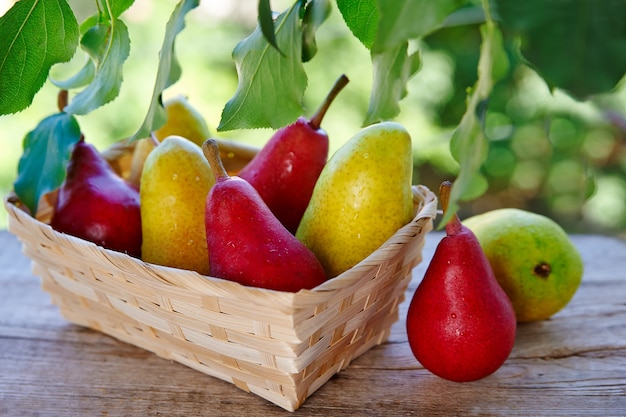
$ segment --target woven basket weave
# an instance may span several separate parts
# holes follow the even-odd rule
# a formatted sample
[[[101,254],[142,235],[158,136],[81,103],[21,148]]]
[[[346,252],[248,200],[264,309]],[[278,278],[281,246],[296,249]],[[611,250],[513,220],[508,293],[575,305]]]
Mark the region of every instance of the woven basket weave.
[[[435,195],[425,186],[413,186],[416,217],[366,259],[341,275],[311,290],[289,293],[249,287],[217,278],[203,276],[194,272],[154,265],[53,230],[46,224],[51,214],[51,205],[44,205],[35,219],[21,209],[13,196],[6,197],[3,202],[9,214],[9,230],[22,241],[24,253],[32,260],[33,272],[42,278],[42,285],[68,321],[94,329],[233,384],[243,390],[254,393],[287,410],[294,411],[333,375],[348,366],[352,360],[387,338],[392,324],[398,319],[398,306],[403,301],[413,268],[420,262],[425,235],[431,230],[437,204]],[[127,169],[129,152],[122,148],[113,148],[105,153],[120,171]],[[237,145],[220,142],[229,158],[238,163]],[[242,148],[243,160],[250,157],[249,149]]]

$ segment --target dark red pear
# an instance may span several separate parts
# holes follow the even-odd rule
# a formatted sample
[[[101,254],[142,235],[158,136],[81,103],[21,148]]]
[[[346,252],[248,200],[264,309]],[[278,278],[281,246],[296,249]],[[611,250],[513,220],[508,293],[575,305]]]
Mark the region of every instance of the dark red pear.
[[[207,195],[205,216],[206,234],[209,257],[210,275],[238,282],[244,285],[289,292],[296,292],[302,289],[310,289],[324,282],[326,278],[323,268],[313,253],[290,233],[272,213],[255,188],[245,180],[236,176],[229,176],[222,165],[216,140],[210,139],[203,144],[203,150],[216,177],[216,182]]]
[[[110,165],[93,146],[82,138],[74,147],[67,168],[66,179],[59,189],[50,226],[55,230],[87,240],[109,249],[125,253],[135,257],[140,257],[142,239],[140,210],[138,190],[132,186],[114,172]]]
[[[316,182],[328,158],[329,148],[329,136],[320,126],[323,118],[333,100],[349,81],[343,74],[336,82],[324,102],[310,120],[300,117],[293,123],[278,130],[255,156],[237,175],[253,185],[273,213],[290,232],[294,234],[311,197]]]
[[[446,379],[459,382],[478,380],[493,373],[506,361],[514,345],[516,329],[516,318],[511,302],[497,282],[486,257],[473,233],[463,225],[456,214],[446,225],[446,234],[439,243],[422,280],[415,292],[409,306],[406,324],[408,340],[414,356],[427,369],[434,374]],[[445,213],[447,207],[451,183],[445,181],[440,188],[440,199]]]

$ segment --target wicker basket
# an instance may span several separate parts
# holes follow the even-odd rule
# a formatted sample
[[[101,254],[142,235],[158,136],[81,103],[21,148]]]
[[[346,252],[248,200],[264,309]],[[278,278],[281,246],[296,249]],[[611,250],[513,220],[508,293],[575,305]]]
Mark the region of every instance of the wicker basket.
[[[9,214],[9,230],[21,240],[24,252],[33,262],[33,272],[42,278],[42,285],[68,321],[94,329],[233,384],[243,390],[254,393],[287,410],[294,411],[313,393],[336,373],[348,366],[352,360],[387,338],[392,324],[398,319],[398,306],[402,302],[414,268],[420,261],[425,235],[431,230],[437,204],[435,195],[424,186],[413,186],[416,216],[366,259],[341,275],[311,290],[290,293],[254,288],[188,271],[154,265],[53,230],[46,224],[51,214],[51,204],[44,205],[35,219],[23,211],[13,196],[6,197],[3,202]],[[118,148],[105,153],[122,172],[127,167],[128,149]],[[238,163],[237,145],[221,143],[228,158]],[[255,153],[242,147],[245,158]]]

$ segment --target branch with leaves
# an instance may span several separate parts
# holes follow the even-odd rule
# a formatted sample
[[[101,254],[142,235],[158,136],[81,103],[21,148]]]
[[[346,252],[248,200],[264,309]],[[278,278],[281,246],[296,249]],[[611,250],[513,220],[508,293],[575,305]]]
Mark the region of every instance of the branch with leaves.
[[[459,173],[453,187],[448,213],[454,214],[460,201],[475,199],[486,190],[486,181],[479,173],[489,148],[483,127],[492,87],[500,77],[495,68],[506,67],[505,41],[515,45],[517,53],[553,88],[560,88],[580,100],[611,91],[626,74],[626,3],[622,0],[569,0],[547,4],[541,0],[514,1],[510,0],[396,0],[295,0],[292,6],[279,13],[272,11],[270,0],[258,0],[258,27],[231,51],[239,82],[236,90],[223,109],[218,131],[266,127],[280,128],[300,116],[308,79],[303,63],[315,58],[317,50],[316,35],[335,6],[351,33],[369,51],[373,68],[371,93],[367,112],[363,117],[363,125],[394,119],[400,112],[399,102],[407,96],[407,82],[421,69],[419,42],[447,26],[476,24],[476,15],[480,16],[482,43],[476,83],[468,92],[465,112],[452,136],[450,152],[459,164]],[[45,176],[33,166],[55,171],[66,161],[78,128],[77,116],[83,116],[116,98],[123,87],[123,66],[130,53],[130,38],[122,16],[135,0],[95,0],[98,12],[79,24],[67,0],[20,0],[0,20],[0,115],[18,112],[29,106],[54,65],[69,61],[80,47],[86,58],[84,66],[73,76],[65,80],[49,80],[62,89],[70,90],[72,97],[58,114],[45,119],[24,139],[25,157],[36,161],[21,161],[16,189],[35,211],[40,193],[59,185],[63,175],[52,175],[53,181],[20,191],[20,179],[27,175]],[[199,5],[199,0],[180,0],[168,21],[159,59],[158,70],[147,113],[130,141],[148,136],[166,122],[161,98],[163,92],[180,78],[182,70],[175,56],[175,39],[184,28],[186,15]]]

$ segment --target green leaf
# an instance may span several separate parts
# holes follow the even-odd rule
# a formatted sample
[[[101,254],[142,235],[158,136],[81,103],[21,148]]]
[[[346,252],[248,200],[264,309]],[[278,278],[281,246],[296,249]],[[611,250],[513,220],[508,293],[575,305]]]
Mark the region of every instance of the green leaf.
[[[531,66],[544,78],[551,88],[559,87],[579,99],[585,99],[592,95],[607,92],[613,89],[626,73],[626,3],[622,0],[563,0],[549,3],[549,8],[544,0],[509,1],[503,0],[495,0],[497,11],[502,20],[501,29],[510,31],[519,36],[521,43],[521,53]]]
[[[79,35],[78,24],[70,7],[65,0],[20,0],[0,18],[0,115],[18,112],[28,107],[45,82],[52,65],[70,60],[76,50]]]
[[[263,36],[258,25],[254,32],[235,47],[233,54],[237,69],[239,80],[237,89],[234,95],[225,105],[218,130],[223,131],[242,128],[258,128],[262,127],[279,128],[294,120],[303,113],[302,100],[307,83],[307,78],[301,61],[302,47],[302,29],[300,23],[300,3],[298,0],[291,8],[280,14],[276,22],[276,33],[278,42],[283,46],[284,57],[272,47]]]
[[[399,114],[400,110],[398,102],[407,95],[407,91],[406,86],[408,79],[418,71],[421,62],[418,51],[408,56],[408,42],[406,42],[394,48],[385,50],[382,52],[372,52],[372,60],[374,76],[372,91],[369,102],[369,106],[364,124],[367,125],[381,121],[392,119]]]
[[[382,51],[394,48],[408,40],[422,37],[440,27],[448,15],[463,5],[466,1],[456,0],[396,0],[392,1],[384,0],[379,0],[378,5],[380,13],[380,19],[375,39],[371,49],[378,51]]]
[[[377,4],[377,0],[337,0],[337,6],[346,24],[353,34],[366,48],[370,49],[375,40],[380,16]],[[395,4],[395,0],[387,2]]]
[[[177,5],[167,23],[163,42],[160,53],[159,65],[157,70],[157,74],[153,92],[147,114],[141,126],[132,136],[129,141],[132,142],[136,140],[150,136],[152,132],[165,124],[167,120],[167,115],[163,106],[161,97],[164,90],[176,82],[180,78],[182,71],[175,54],[175,44],[176,36],[184,29],[185,25],[184,19],[187,13],[199,5],[199,0],[181,0]]]
[[[370,98],[368,111],[364,121],[365,125],[396,117],[400,113],[399,101],[407,95],[406,83],[418,71],[420,62],[418,53],[408,55],[408,40],[426,35],[442,25],[448,15],[463,3],[459,0],[442,0],[438,1],[422,0],[381,1],[338,1],[338,5],[350,29],[366,46],[370,48],[374,73],[372,91]]]
[[[458,8],[448,15],[442,23],[440,28],[446,28],[481,24],[485,22],[485,16],[483,8],[479,5],[474,6]]]
[[[265,38],[271,46],[275,48],[278,52],[282,54],[282,52],[278,46],[275,34],[274,27],[273,13],[270,4],[270,0],[259,0],[258,7],[258,23],[261,30]]]
[[[96,71],[95,65],[92,60],[88,60],[82,68],[74,75],[64,80],[56,80],[50,77],[50,80],[53,84],[61,89],[65,89],[67,90],[79,88],[84,86],[90,83],[94,78]]]
[[[440,224],[441,228],[458,210],[460,201],[467,201],[477,198],[487,190],[487,182],[480,170],[487,156],[489,144],[484,131],[484,125],[489,99],[495,79],[493,70],[496,63],[501,65],[505,58],[505,54],[502,43],[502,36],[498,28],[491,19],[481,26],[482,42],[478,67],[478,79],[468,98],[466,111],[452,136],[450,146],[451,154],[460,166],[460,171],[452,187],[447,211]]]
[[[39,202],[43,195],[54,190],[60,186],[66,177],[66,167],[71,155],[74,146],[81,138],[80,128],[75,118],[67,113],[58,113],[43,119],[34,130],[28,133],[23,140],[23,153],[18,164],[18,172],[14,187],[14,191],[19,198],[28,208],[32,215],[36,214]]]
[[[593,169],[587,165],[585,168],[584,196],[585,201],[589,199],[596,194],[598,186],[597,181],[597,176]]]
[[[88,17],[80,24],[79,28],[81,36],[85,34],[88,30],[100,23],[102,19],[102,16],[98,13],[96,13]]]
[[[57,80],[50,77],[50,81],[56,86],[62,89],[68,90],[75,89],[86,86],[93,80],[96,73],[96,65],[93,59],[89,58],[81,69],[74,75],[64,80]],[[83,50],[85,49],[83,43],[85,34],[95,28],[100,22],[100,14],[96,14],[89,17],[82,22],[79,27],[81,35],[81,46]]]
[[[303,41],[302,39],[302,62],[307,62],[311,60],[317,52],[318,49],[315,36],[318,29],[321,25],[329,16],[332,10],[332,6],[330,0],[312,0],[307,4],[302,22]]]
[[[122,13],[132,6],[135,0],[98,0],[99,6],[103,14],[108,21],[119,18]]]
[[[122,71],[123,65],[130,52],[130,41],[126,25],[119,19],[110,23],[106,22],[97,25],[86,32],[81,41],[81,45],[88,53],[95,65],[95,75],[87,87],[76,95],[71,102],[64,110],[68,113],[79,115],[84,115],[116,98],[119,93],[122,82],[123,75]]]

